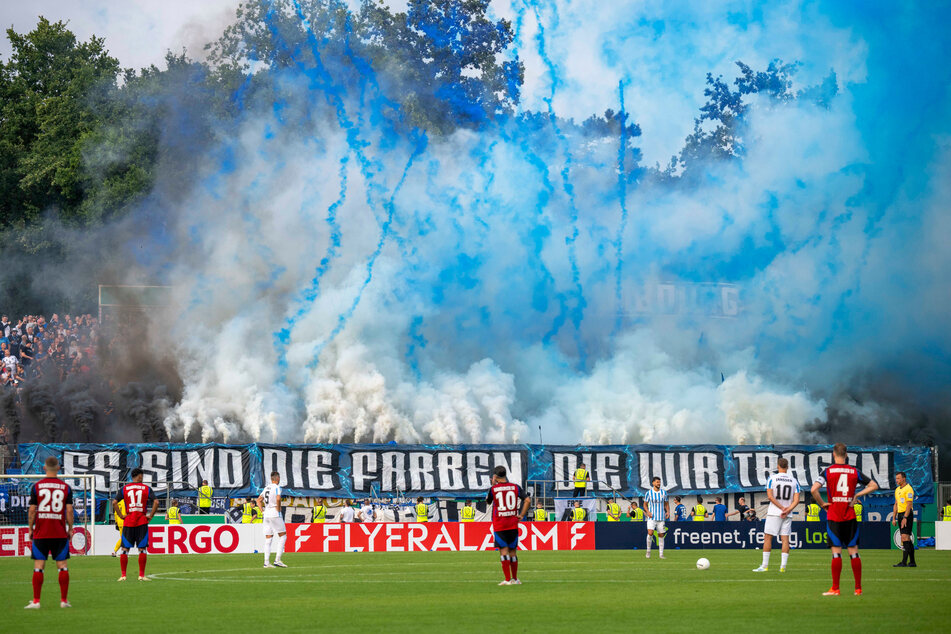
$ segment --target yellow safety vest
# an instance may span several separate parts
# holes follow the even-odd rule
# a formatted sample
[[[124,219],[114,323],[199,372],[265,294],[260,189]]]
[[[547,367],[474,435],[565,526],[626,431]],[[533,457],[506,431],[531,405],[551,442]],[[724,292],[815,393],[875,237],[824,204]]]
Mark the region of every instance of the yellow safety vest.
[[[586,469],[577,468],[574,475],[575,485],[576,488],[585,488],[587,479],[587,473]]]
[[[610,503],[608,506],[608,521],[620,521],[620,506],[616,503]]]
[[[180,509],[174,506],[168,508],[167,512],[169,524],[182,524]]]
[[[470,506],[465,506],[462,510],[462,522],[470,522],[474,521],[474,513],[475,509]]]
[[[634,514],[632,517],[632,521],[644,521],[644,512],[642,508],[636,507],[634,510]]]
[[[313,508],[313,516],[312,523],[325,523],[326,517],[326,507],[322,505],[315,505]]]
[[[694,521],[704,521],[706,512],[705,507],[701,504],[699,504],[694,507]]]
[[[946,505],[943,509],[943,521],[951,521],[951,505]]]
[[[543,509],[536,509],[534,513],[534,521],[547,521],[547,512]]]
[[[249,502],[248,502],[243,505],[242,522],[243,524],[252,523],[254,518],[255,505]]]
[[[118,511],[120,510],[125,514],[125,509],[124,500],[119,502],[115,506],[114,513],[114,517],[116,524],[117,528],[123,528],[124,520],[119,515]]]
[[[812,503],[807,506],[807,514],[806,521],[815,522],[820,521],[820,508],[818,504]]]
[[[263,515],[262,510],[255,506],[253,510],[254,514],[254,518],[252,523],[263,523]]]
[[[209,486],[206,485],[199,488],[199,493],[198,506],[201,508],[209,508],[211,505],[211,500],[213,493],[213,489]]]
[[[584,521],[586,514],[585,510],[582,506],[577,508],[574,508],[573,513],[572,519],[575,521]]]
[[[416,522],[428,522],[428,505],[424,503],[418,503],[415,508],[416,514]]]
[[[862,522],[863,506],[861,503],[857,503],[853,506],[857,522]]]

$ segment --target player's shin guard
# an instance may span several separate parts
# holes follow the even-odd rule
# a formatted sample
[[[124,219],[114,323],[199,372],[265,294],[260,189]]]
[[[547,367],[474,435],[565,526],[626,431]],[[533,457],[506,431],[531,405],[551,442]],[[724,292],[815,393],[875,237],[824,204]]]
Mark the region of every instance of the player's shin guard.
[[[664,552],[664,551],[665,534],[658,537],[658,543],[660,556],[663,556]]]
[[[121,576],[125,577],[127,573],[128,559],[128,552],[123,552],[120,556],[120,562]]]
[[[860,591],[861,587],[862,562],[858,553],[856,553],[851,555],[851,565],[855,581],[855,589]]]
[[[66,603],[68,593],[69,581],[69,577],[68,568],[64,568],[59,570],[58,578],[61,592],[61,601]]]
[[[283,553],[286,540],[286,533],[285,535],[277,537],[276,551],[275,560],[280,562]]]
[[[32,578],[33,592],[33,601],[36,603],[40,602],[41,592],[44,578],[43,571],[39,569],[34,569]]]
[[[518,572],[517,574],[518,567],[518,557],[513,555],[509,557],[510,568],[511,572],[512,579],[518,579]]]
[[[646,548],[648,555],[651,551],[652,547],[652,540],[653,538],[651,534],[648,534],[646,540]]]
[[[147,559],[147,554],[145,551],[141,551],[138,555],[139,574],[140,578],[145,576],[146,563]]]
[[[510,562],[508,556],[504,555],[500,557],[503,573],[506,581],[511,580]]]
[[[839,589],[839,585],[842,566],[842,561],[841,554],[833,554],[831,567],[832,577],[832,589],[837,590]]]

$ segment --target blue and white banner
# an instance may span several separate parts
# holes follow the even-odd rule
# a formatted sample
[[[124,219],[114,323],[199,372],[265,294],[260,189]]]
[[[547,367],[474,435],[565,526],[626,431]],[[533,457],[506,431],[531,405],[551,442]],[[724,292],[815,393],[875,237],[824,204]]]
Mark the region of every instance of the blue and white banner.
[[[284,445],[262,444],[231,445],[215,444],[20,444],[19,449],[24,473],[42,473],[44,460],[51,455],[60,459],[64,474],[95,474],[98,490],[111,490],[128,479],[131,468],[143,468],[146,481],[174,491],[191,492],[207,479],[217,495],[240,496],[260,492],[270,472],[279,471],[286,493],[295,496],[362,497],[391,497],[404,494],[466,497],[481,494],[489,487],[493,467],[505,465],[513,482],[554,481],[553,494],[567,494],[574,489],[571,477],[582,462],[590,473],[589,495],[608,495],[616,492],[627,497],[641,496],[650,486],[651,478],[659,476],[665,489],[672,494],[690,495],[762,491],[781,456],[789,460],[791,472],[805,489],[832,463],[831,446],[816,445],[760,446],[692,445],[671,446],[643,445],[571,446],[555,445]],[[848,460],[885,489],[893,489],[895,472],[904,471],[923,503],[932,501],[934,478],[934,459],[932,447],[852,447]]]

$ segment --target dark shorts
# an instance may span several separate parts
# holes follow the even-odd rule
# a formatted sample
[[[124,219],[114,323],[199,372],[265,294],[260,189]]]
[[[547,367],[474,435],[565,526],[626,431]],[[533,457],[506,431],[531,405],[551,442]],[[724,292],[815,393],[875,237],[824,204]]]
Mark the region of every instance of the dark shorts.
[[[911,535],[913,527],[914,521],[914,515],[908,517],[905,526],[901,526],[901,521],[902,517],[900,516],[897,520],[899,526],[899,530],[902,535]]]
[[[574,490],[573,497],[576,498],[581,497],[585,497],[586,495],[586,487],[575,487]]]
[[[199,514],[210,514],[210,507],[199,507]]]
[[[42,538],[33,540],[31,550],[31,558],[35,560],[46,560],[51,556],[56,561],[64,561],[70,557],[69,550],[69,542],[68,538]]]
[[[859,538],[859,523],[854,519],[840,522],[834,521],[827,521],[827,533],[829,540],[830,546],[842,548],[857,546]]]
[[[518,545],[518,529],[509,529],[511,530],[495,531],[494,533],[496,546],[500,548],[505,548],[516,549]]]
[[[122,547],[127,549],[135,547],[140,551],[144,551],[148,546],[149,540],[148,529],[148,525],[141,525],[132,527],[124,526],[121,537]]]

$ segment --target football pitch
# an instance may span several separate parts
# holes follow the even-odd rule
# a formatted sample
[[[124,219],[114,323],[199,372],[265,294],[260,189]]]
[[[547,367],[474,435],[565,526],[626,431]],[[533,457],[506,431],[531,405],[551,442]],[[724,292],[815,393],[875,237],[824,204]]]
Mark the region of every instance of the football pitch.
[[[760,551],[667,551],[667,560],[646,559],[643,551],[520,552],[521,586],[498,587],[502,572],[495,552],[287,554],[288,569],[262,569],[262,555],[151,556],[147,565],[151,583],[137,582],[136,556],[130,557],[129,580],[118,584],[119,560],[105,557],[71,558],[70,609],[60,609],[55,567],[49,562],[41,610],[23,610],[31,595],[31,564],[26,558],[0,558],[0,632],[44,631],[65,626],[69,632],[315,631],[320,630],[374,632],[481,631],[629,631],[645,628],[655,631],[812,631],[831,627],[853,631],[879,631],[893,627],[915,632],[946,631],[951,609],[951,552],[920,551],[917,569],[893,569],[899,551],[863,552],[864,597],[853,597],[851,568],[845,560],[841,597],[820,597],[830,584],[829,555],[826,551],[793,551],[787,573],[778,572],[778,550],[767,573],[751,573],[761,560]],[[709,571],[696,570],[695,561],[702,556],[712,561]]]

